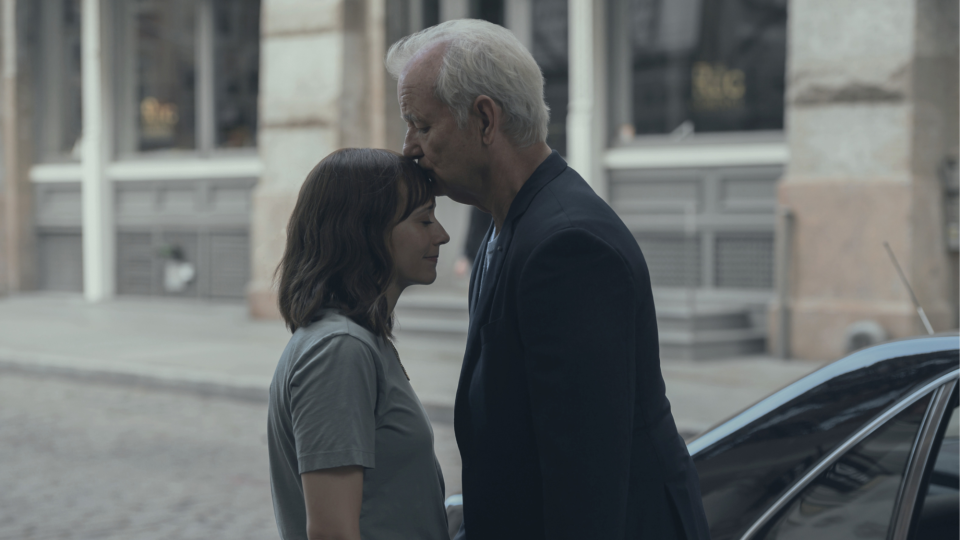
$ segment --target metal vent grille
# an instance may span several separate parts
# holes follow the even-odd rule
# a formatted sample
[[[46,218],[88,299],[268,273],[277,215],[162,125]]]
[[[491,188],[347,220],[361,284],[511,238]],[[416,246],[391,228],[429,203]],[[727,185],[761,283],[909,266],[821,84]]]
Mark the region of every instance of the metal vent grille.
[[[125,232],[117,234],[117,294],[150,295],[154,289],[155,274],[154,269],[154,250],[150,233],[138,233]]]
[[[716,287],[739,288],[763,288],[768,289],[773,287],[773,260],[774,240],[772,235],[740,235],[718,237],[716,243]]]
[[[75,292],[82,292],[83,286],[82,235],[78,233],[42,233],[38,236],[39,274],[39,286],[41,290]]]
[[[701,277],[700,238],[683,235],[650,235],[644,234],[635,236],[647,263],[653,286],[682,287],[699,287],[701,283]]]
[[[211,234],[210,238],[211,254],[211,284],[210,295],[217,297],[227,297],[242,298],[245,294],[245,289],[249,276],[249,244],[248,235],[244,234]]]

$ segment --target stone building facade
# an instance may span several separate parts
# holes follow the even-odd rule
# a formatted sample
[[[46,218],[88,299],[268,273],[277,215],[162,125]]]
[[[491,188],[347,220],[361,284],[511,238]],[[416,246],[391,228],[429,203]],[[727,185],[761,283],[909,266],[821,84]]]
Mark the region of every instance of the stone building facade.
[[[666,357],[704,357],[764,350],[804,358],[836,358],[865,337],[850,333],[867,321],[889,338],[921,333],[923,329],[882,243],[889,242],[936,331],[958,328],[957,249],[958,48],[956,0],[808,0],[263,0],[1,0],[3,158],[0,291],[41,290],[81,291],[91,302],[126,294],[245,300],[255,318],[276,316],[273,274],[282,252],[286,222],[305,174],[327,153],[349,145],[400,148],[404,127],[382,59],[390,42],[448,18],[475,17],[505,25],[530,49],[545,75],[545,97],[552,110],[548,143],[563,154],[632,228],[651,268]],[[420,305],[460,306],[467,281],[451,272],[467,222],[467,209],[442,199],[437,214],[454,239],[442,259],[438,284],[419,296]]]
[[[800,357],[831,358],[841,352],[842,330],[859,320],[875,320],[892,338],[924,333],[921,321],[882,244],[888,241],[935,330],[957,328],[957,256],[955,239],[957,202],[955,187],[958,140],[958,3],[953,1],[884,2],[811,1],[791,2],[787,113],[787,137],[791,156],[778,190],[779,205],[793,211],[795,226],[789,243],[792,252],[787,299],[792,352]]]

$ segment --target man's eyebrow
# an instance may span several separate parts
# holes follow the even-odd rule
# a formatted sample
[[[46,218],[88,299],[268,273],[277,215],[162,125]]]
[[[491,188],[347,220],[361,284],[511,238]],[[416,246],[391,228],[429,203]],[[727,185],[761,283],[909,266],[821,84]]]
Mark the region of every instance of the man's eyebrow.
[[[411,113],[406,113],[401,115],[401,118],[405,121],[411,123],[416,123],[420,122],[420,119],[415,114]]]

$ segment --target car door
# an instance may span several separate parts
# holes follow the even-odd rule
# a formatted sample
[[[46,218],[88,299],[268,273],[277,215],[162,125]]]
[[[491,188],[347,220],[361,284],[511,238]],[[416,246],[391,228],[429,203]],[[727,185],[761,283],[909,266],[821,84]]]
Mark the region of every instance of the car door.
[[[911,484],[918,485],[916,502],[911,509],[905,500],[899,518],[903,521],[909,513],[909,521],[898,522],[898,538],[902,538],[902,530],[909,530],[908,538],[919,540],[956,540],[960,526],[960,420],[958,416],[958,388],[954,387],[951,398],[935,433],[926,438],[933,442],[925,449],[926,440],[921,436],[913,468],[917,477]],[[905,493],[907,499],[910,493]]]
[[[899,401],[870,422],[823,459],[777,500],[743,535],[743,540],[843,540],[854,538],[886,540],[906,540],[913,523],[915,528],[935,526],[935,515],[950,518],[934,511],[942,506],[940,484],[950,481],[934,474],[948,465],[936,466],[941,449],[951,451],[943,420],[949,415],[956,386],[957,371],[926,384]],[[929,515],[924,519],[924,504]]]

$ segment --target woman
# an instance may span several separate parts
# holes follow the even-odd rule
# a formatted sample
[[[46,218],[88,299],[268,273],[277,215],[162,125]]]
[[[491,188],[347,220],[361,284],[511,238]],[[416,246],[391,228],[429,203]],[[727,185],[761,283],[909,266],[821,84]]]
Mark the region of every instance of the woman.
[[[270,388],[268,439],[274,509],[283,540],[331,538],[376,540],[382,538],[448,540],[442,475],[434,453],[432,427],[391,342],[393,310],[402,291],[409,285],[433,283],[440,246],[450,238],[435,218],[433,185],[415,163],[387,150],[345,149],[330,154],[317,165],[304,182],[288,225],[286,250],[278,270],[280,311],[293,335],[281,357]]]

